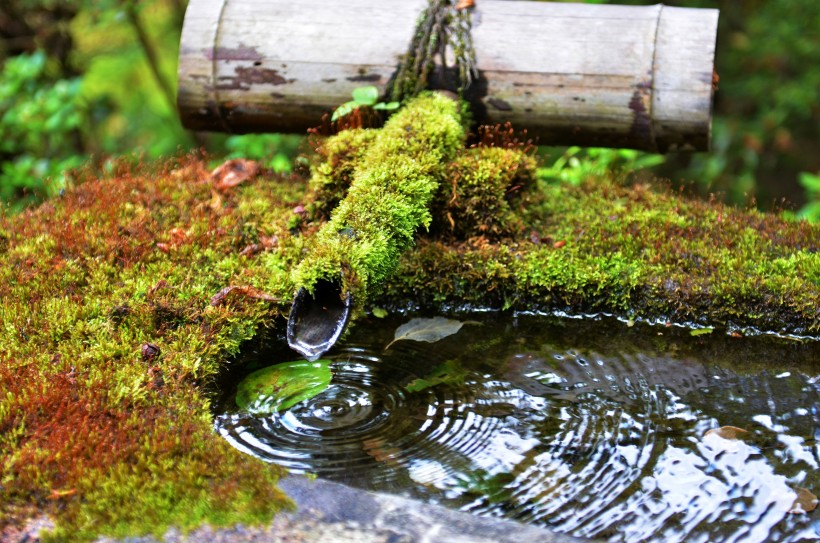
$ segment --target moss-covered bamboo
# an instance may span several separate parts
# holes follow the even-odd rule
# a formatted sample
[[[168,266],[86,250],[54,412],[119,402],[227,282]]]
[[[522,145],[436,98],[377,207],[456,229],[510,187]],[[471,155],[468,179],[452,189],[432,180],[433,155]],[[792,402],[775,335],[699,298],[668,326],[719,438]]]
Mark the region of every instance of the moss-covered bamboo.
[[[412,243],[417,230],[430,225],[432,219],[429,205],[438,189],[447,164],[463,146],[465,137],[457,102],[441,94],[425,93],[412,100],[389,120],[369,143],[353,175],[347,195],[333,211],[329,222],[322,227],[311,242],[307,256],[294,272],[293,281],[296,287],[312,291],[318,280],[341,283],[342,292],[351,295],[355,303],[362,303],[371,289],[385,280],[395,268],[401,255]],[[361,145],[360,137],[356,137],[354,143]]]

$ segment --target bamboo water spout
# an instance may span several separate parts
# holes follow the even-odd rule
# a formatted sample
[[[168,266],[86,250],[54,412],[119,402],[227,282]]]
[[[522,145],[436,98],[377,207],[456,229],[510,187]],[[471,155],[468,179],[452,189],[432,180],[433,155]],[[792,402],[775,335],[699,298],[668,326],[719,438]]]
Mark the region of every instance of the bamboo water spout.
[[[431,224],[429,205],[437,190],[446,165],[463,145],[465,136],[458,102],[440,93],[425,93],[411,100],[380,129],[366,151],[361,165],[356,171],[346,196],[334,211],[332,217],[311,240],[306,256],[292,274],[298,292],[289,316],[288,339],[290,346],[309,358],[317,358],[334,344],[345,327],[352,303],[361,304],[394,270],[402,253],[412,245],[416,231]]]
[[[310,361],[314,361],[333,346],[343,332],[349,320],[352,304],[351,293],[342,293],[341,281],[321,279],[313,287],[313,294],[303,286],[297,292],[289,316],[287,330],[287,339],[290,346]]]

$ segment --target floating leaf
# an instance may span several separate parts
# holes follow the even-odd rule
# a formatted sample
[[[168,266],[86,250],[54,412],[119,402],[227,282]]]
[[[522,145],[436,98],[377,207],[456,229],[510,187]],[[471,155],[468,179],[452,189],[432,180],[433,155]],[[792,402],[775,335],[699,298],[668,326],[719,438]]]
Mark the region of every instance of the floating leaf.
[[[432,318],[415,318],[400,326],[395,332],[394,339],[385,348],[386,351],[395,342],[401,340],[407,340],[420,341],[432,343],[458,332],[464,323],[460,321],[441,317],[436,317]]]
[[[702,328],[690,330],[690,335],[693,336],[699,336],[703,335],[710,334],[714,331],[714,328],[706,327],[708,328]]]
[[[794,514],[807,513],[813,511],[816,507],[818,503],[818,498],[811,492],[807,489],[800,487],[795,487],[795,491],[797,495],[791,509],[788,512]]]
[[[249,375],[239,383],[236,398],[236,405],[254,415],[265,415],[287,409],[300,402],[316,396],[328,387],[332,377],[329,360],[320,360],[313,362],[300,360],[271,366],[254,372]]]
[[[451,360],[437,367],[429,374],[423,378],[419,378],[415,379],[405,386],[405,390],[412,392],[417,392],[443,383],[454,384],[461,384],[469,373],[460,364],[455,361]]]
[[[388,314],[387,310],[377,307],[372,309],[372,312],[373,316],[380,319],[386,317]]]
[[[376,437],[368,439],[363,439],[362,444],[364,452],[379,462],[384,462],[398,467],[397,459],[401,458],[402,454],[401,449],[390,445],[383,437]]]
[[[714,435],[729,440],[740,440],[744,439],[748,436],[749,432],[744,429],[732,426],[724,426],[722,427],[708,430],[703,436]]]

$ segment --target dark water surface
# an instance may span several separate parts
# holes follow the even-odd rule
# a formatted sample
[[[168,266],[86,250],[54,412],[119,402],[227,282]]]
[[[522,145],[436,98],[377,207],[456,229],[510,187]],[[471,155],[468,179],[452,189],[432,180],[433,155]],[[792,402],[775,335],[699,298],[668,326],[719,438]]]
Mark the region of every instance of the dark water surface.
[[[279,339],[246,354],[225,379],[225,392],[217,407],[216,428],[234,447],[265,460],[361,488],[397,493],[479,514],[512,518],[583,537],[596,537],[615,542],[820,541],[819,511],[793,512],[798,489],[820,494],[820,344],[763,338],[732,338],[717,334],[692,337],[687,329],[535,316],[469,315],[470,321],[455,335],[430,344],[403,340],[384,350],[402,320],[360,320],[346,339],[324,357],[333,360],[331,386],[319,395],[274,415],[255,417],[239,411],[234,402],[236,383],[246,374],[261,367],[298,358]],[[726,439],[706,431],[730,425],[748,431],[739,439]]]

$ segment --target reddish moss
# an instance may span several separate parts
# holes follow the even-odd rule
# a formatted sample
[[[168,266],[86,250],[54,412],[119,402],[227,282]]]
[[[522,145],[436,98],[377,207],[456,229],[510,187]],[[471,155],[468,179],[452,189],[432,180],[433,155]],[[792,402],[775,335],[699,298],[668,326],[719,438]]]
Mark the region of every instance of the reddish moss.
[[[119,177],[89,181],[60,198],[19,216],[3,219],[0,228],[5,233],[0,271],[0,391],[0,461],[3,467],[0,527],[46,511],[58,524],[53,538],[91,539],[98,534],[127,535],[164,532],[170,525],[186,528],[205,522],[220,523],[264,520],[288,502],[274,486],[280,471],[235,451],[212,431],[208,394],[201,386],[211,382],[225,359],[263,323],[282,315],[279,303],[249,297],[216,307],[210,304],[211,297],[229,284],[257,282],[247,287],[285,297],[291,288],[286,273],[246,276],[240,251],[248,236],[267,237],[286,234],[281,208],[290,208],[301,194],[301,186],[260,178],[228,192],[215,191],[202,162],[189,159],[152,170],[119,172]],[[298,255],[298,247],[285,243],[268,247],[257,256],[260,269],[268,249],[287,259]],[[146,361],[142,346],[153,345],[158,352]]]
[[[536,164],[534,159],[523,151],[513,148],[481,146],[466,150],[449,163],[432,207],[433,223],[430,230],[462,240],[474,236],[485,236],[495,240],[521,232],[525,227],[514,210],[516,197],[529,188],[534,179]]]

